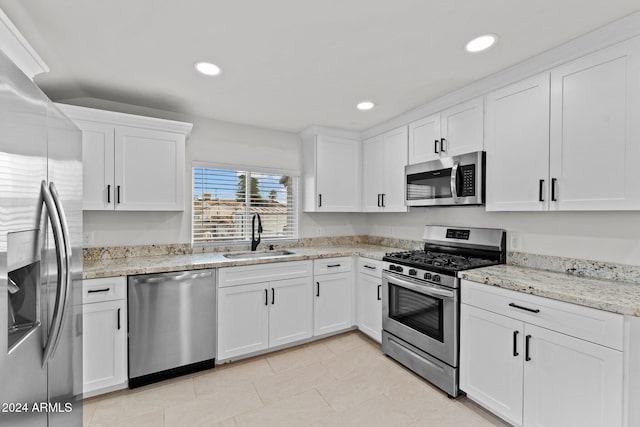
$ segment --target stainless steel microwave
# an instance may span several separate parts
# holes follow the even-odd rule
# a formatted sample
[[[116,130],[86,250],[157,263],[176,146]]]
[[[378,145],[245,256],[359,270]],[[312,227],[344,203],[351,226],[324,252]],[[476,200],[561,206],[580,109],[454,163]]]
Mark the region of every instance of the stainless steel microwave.
[[[481,151],[457,156],[445,157],[436,160],[405,166],[405,202],[407,206],[440,206],[479,205],[484,204],[484,184],[485,152]]]

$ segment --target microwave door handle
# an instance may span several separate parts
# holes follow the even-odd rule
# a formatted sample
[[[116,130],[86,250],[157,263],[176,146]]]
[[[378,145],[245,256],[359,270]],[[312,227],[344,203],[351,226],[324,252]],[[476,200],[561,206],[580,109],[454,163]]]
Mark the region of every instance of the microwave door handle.
[[[450,182],[452,198],[454,202],[455,203],[459,203],[458,191],[457,186],[457,179],[459,164],[459,162],[454,162],[454,164],[451,171],[451,178]]]

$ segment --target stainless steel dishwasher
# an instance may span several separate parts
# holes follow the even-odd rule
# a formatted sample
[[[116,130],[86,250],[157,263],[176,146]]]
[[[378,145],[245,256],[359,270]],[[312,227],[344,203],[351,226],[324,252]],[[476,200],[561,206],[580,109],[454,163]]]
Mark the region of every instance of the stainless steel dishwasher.
[[[129,387],[133,388],[165,379],[204,369],[213,368],[215,364],[216,328],[216,299],[215,270],[196,270],[188,271],[128,276],[128,337]]]

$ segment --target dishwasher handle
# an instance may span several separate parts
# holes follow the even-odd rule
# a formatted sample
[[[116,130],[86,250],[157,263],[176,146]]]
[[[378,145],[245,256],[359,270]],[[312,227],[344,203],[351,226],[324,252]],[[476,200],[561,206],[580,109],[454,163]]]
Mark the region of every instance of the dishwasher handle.
[[[160,273],[142,276],[133,278],[133,284],[152,284],[168,282],[178,282],[198,279],[212,276],[213,272],[210,270],[203,272],[188,272],[166,273]]]

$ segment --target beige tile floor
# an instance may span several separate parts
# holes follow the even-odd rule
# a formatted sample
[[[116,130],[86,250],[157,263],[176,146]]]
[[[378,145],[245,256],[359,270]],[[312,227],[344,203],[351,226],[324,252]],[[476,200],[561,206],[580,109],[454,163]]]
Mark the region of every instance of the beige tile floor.
[[[125,390],[86,400],[83,407],[85,426],[187,427],[198,426],[419,426],[475,427],[507,425],[466,398],[448,399],[445,394],[380,352],[379,345],[358,332],[350,332],[294,348],[229,364],[218,366],[214,369],[170,380],[133,390]]]

